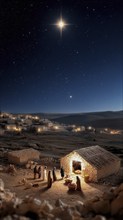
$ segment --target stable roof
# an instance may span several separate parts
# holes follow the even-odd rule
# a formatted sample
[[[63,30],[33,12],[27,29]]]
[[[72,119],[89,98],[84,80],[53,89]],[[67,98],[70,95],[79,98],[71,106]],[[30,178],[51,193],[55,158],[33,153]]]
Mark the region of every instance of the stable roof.
[[[115,155],[101,147],[97,145],[95,146],[93,146],[79,149],[74,151],[75,152],[80,155],[83,159],[96,168],[99,169],[108,165],[113,165],[116,161],[120,161],[120,159]]]

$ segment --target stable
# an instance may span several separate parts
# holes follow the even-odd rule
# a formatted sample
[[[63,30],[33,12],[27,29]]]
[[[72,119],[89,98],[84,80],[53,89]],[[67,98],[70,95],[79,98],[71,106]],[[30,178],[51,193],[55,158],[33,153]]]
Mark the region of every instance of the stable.
[[[63,166],[64,169],[66,174],[70,175],[76,173],[74,174],[79,174],[84,177],[85,175],[89,177],[89,181],[97,181],[102,178],[104,178],[112,174],[114,174],[118,172],[120,168],[120,159],[116,156],[110,152],[99,146],[93,146],[89,147],[83,148],[76,150],[75,150],[70,153],[62,158],[61,157],[60,165]]]

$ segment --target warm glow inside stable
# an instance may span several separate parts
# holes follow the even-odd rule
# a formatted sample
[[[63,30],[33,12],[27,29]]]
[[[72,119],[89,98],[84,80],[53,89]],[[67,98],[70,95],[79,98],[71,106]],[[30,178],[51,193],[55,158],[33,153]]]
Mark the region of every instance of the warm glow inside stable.
[[[73,171],[73,163],[75,162],[80,163],[81,166],[80,171],[84,171],[85,169],[85,164],[83,163],[82,162],[79,156],[77,155],[73,155],[70,162],[70,169],[72,173]]]

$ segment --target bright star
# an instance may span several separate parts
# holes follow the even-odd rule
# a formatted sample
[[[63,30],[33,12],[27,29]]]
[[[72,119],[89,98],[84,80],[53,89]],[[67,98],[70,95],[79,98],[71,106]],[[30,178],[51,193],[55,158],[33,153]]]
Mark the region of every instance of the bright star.
[[[62,14],[62,12],[58,21],[57,19],[57,22],[53,24],[50,24],[56,26],[60,31],[60,36],[62,37],[63,28],[64,30],[66,26],[73,25],[69,23],[68,23],[63,19]]]
[[[66,23],[64,19],[62,17],[62,13],[60,17],[61,18],[57,21],[58,22],[53,25],[58,26],[56,27],[60,29],[60,34],[62,38],[62,32],[65,27],[71,24]]]
[[[65,26],[66,25],[64,21],[62,19],[62,17],[60,21],[58,21],[57,26],[62,30]]]
[[[70,99],[72,99],[72,95],[70,95]]]

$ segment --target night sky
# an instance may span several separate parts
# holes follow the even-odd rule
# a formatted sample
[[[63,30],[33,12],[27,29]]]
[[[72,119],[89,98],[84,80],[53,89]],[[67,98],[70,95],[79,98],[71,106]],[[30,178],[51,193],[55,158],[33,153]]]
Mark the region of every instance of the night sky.
[[[122,88],[123,56],[123,2],[110,0],[68,0],[64,1],[58,0],[1,0],[0,3],[0,110],[10,112],[30,113],[35,112],[68,113],[97,111],[118,110],[122,110]],[[62,33],[56,24],[61,17],[68,24],[63,28]]]

